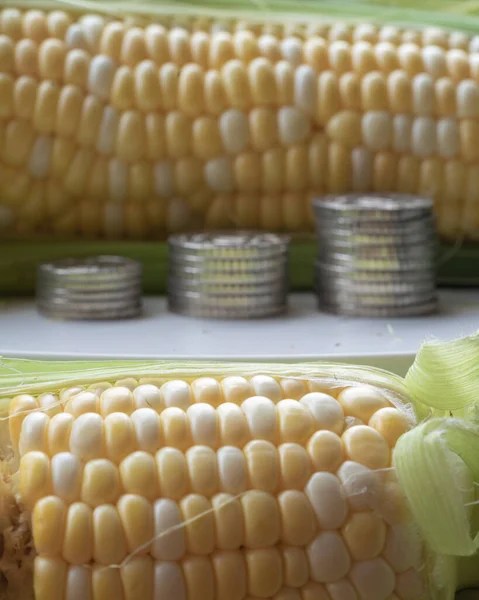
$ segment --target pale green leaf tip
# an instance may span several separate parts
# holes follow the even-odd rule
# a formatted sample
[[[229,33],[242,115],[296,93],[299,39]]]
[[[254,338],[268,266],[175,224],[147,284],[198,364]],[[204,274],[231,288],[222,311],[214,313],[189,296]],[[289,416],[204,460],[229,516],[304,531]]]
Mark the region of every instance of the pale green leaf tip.
[[[424,343],[420,348],[416,356],[414,363],[408,372],[405,379],[408,391],[416,403],[429,407],[438,415],[452,413],[458,416],[467,416],[468,412],[476,407],[479,399],[479,332],[472,335],[446,342],[431,340]]]

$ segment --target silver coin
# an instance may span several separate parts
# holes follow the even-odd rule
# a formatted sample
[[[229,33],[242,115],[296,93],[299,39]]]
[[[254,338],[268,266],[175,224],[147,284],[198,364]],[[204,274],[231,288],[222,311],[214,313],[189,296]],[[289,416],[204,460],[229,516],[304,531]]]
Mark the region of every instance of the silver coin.
[[[264,316],[281,312],[286,304],[288,285],[288,237],[274,234],[265,234],[253,232],[221,232],[170,236],[169,241],[168,286],[168,301],[171,310],[192,316],[205,315],[213,317],[220,314],[225,318],[242,318]]]
[[[314,198],[312,203],[314,210],[321,210],[341,213],[354,212],[364,213],[364,212],[381,215],[386,214],[392,218],[396,216],[401,216],[409,214],[429,214],[433,209],[433,201],[429,198],[409,194],[399,193],[390,193],[386,194],[382,193],[371,194],[359,193],[350,193],[352,194],[334,195],[328,195],[321,197]]]
[[[428,225],[415,221],[398,226],[390,223],[376,223],[369,221],[362,224],[353,219],[351,222],[344,222],[336,220],[328,220],[324,219],[316,222],[316,232],[319,239],[326,240],[340,241],[344,238],[352,237],[351,241],[357,242],[371,239],[377,236],[383,237],[388,243],[395,242],[404,242],[419,241],[433,239],[437,238],[437,232],[436,227],[432,225]]]
[[[168,279],[168,288],[175,290],[184,290],[201,291],[204,293],[218,293],[236,295],[247,294],[249,293],[257,295],[270,293],[287,289],[288,281],[286,277],[267,281],[252,281],[254,282],[232,280],[230,281],[213,281],[200,278],[195,279],[191,278],[181,278],[170,276]]]
[[[352,293],[390,294],[392,295],[405,293],[410,294],[428,292],[433,293],[436,289],[436,284],[434,279],[430,279],[418,280],[414,282],[400,282],[377,281],[373,282],[352,280],[340,277],[332,278],[323,273],[316,273],[314,280],[315,288],[318,289],[324,288],[326,290],[345,290]]]
[[[435,266],[435,260],[411,260],[396,258],[373,259],[350,257],[345,257],[341,258],[337,256],[333,260],[330,256],[326,264],[343,266],[355,271],[359,271],[401,272],[405,270],[418,270],[433,271]]]
[[[423,293],[405,294],[387,294],[353,293],[348,290],[325,290],[321,288],[318,291],[319,298],[323,301],[329,304],[353,306],[369,308],[375,307],[386,308],[404,307],[424,304],[436,298],[436,293],[429,291]]]
[[[339,236],[336,231],[332,231],[326,235],[318,236],[318,246],[322,248],[335,250],[344,248],[349,249],[356,249],[360,250],[370,248],[378,248],[382,247],[387,248],[422,247],[436,247],[438,240],[436,235],[426,235],[410,236],[401,234],[397,236],[385,235],[376,233],[373,235],[360,235],[349,232]]]
[[[374,318],[400,318],[415,317],[431,315],[437,312],[438,308],[438,303],[435,299],[420,305],[415,305],[404,307],[364,307],[352,305],[338,305],[329,303],[323,300],[319,299],[318,303],[319,307],[322,311],[344,316]]]
[[[222,274],[240,275],[245,273],[262,275],[275,271],[280,271],[285,269],[288,263],[287,256],[280,257],[275,259],[267,260],[260,259],[254,260],[249,260],[197,259],[193,257],[180,257],[174,256],[169,258],[168,265],[170,271],[178,271],[188,273],[199,273],[224,275]]]
[[[93,311],[91,307],[86,308],[76,305],[72,306],[63,304],[37,302],[37,308],[40,313],[51,318],[57,319],[80,320],[105,320],[122,319],[138,317],[141,313],[142,308],[141,303],[115,307],[109,306],[99,308]]]
[[[142,281],[142,265],[136,261],[116,256],[98,256],[81,259],[67,259],[41,264],[38,269],[36,293],[38,310],[44,314],[53,317],[73,319],[113,319],[130,317],[139,315],[141,311]]]
[[[219,299],[205,298],[199,294],[189,293],[179,297],[173,294],[169,294],[168,299],[168,306],[170,311],[189,316],[209,318],[239,319],[258,318],[262,318],[274,316],[284,313],[287,309],[287,303],[279,301],[276,297],[250,298],[246,297],[238,298],[227,297]]]
[[[344,247],[335,248],[320,246],[319,250],[321,258],[327,262],[338,260],[341,261],[345,260],[364,259],[374,260],[393,259],[413,262],[417,260],[421,262],[435,260],[439,253],[436,247],[431,245],[419,246],[412,245],[403,247],[381,246]]]
[[[315,261],[315,270],[329,273],[333,276],[346,276],[349,278],[361,280],[387,280],[391,281],[410,280],[414,280],[430,276],[435,276],[434,272],[428,267],[425,268],[417,265],[412,268],[405,268],[399,271],[391,271],[387,269],[382,270],[378,269],[371,270],[367,269],[358,269],[346,264],[333,264],[325,262],[320,259]]]
[[[66,279],[77,280],[83,279],[88,280],[95,278],[101,280],[104,278],[120,278],[141,275],[142,269],[141,264],[136,261],[122,257],[114,256],[101,255],[94,257],[89,257],[82,259],[74,258],[62,259],[53,262],[43,263],[39,266],[39,271],[41,275],[49,276],[62,277]]]
[[[53,300],[61,301],[72,305],[78,302],[84,304],[94,306],[100,304],[114,304],[120,302],[126,303],[131,302],[136,302],[140,295],[136,291],[118,292],[113,293],[109,292],[97,292],[85,294],[78,293],[71,293],[71,291],[62,289],[53,289],[43,290],[37,290],[36,297],[44,301]]]
[[[205,270],[195,267],[181,267],[174,263],[169,263],[168,268],[168,276],[182,279],[205,280],[211,282],[228,282],[249,283],[249,284],[273,281],[283,278],[288,274],[284,264],[267,269],[253,270],[236,270],[213,271]]]
[[[279,251],[287,248],[290,237],[276,234],[245,231],[226,232],[209,232],[171,235],[168,240],[168,245],[174,249],[186,250],[191,253],[207,253],[211,251],[229,253],[233,254],[247,252],[255,255],[264,251],[269,251],[274,250]]]
[[[86,281],[77,281],[61,278],[53,278],[42,276],[37,276],[37,288],[41,286],[46,289],[51,288],[58,288],[85,293],[101,290],[106,292],[110,290],[113,292],[123,290],[142,289],[142,277],[123,278],[115,280],[107,280],[103,279],[98,281],[93,279]]]

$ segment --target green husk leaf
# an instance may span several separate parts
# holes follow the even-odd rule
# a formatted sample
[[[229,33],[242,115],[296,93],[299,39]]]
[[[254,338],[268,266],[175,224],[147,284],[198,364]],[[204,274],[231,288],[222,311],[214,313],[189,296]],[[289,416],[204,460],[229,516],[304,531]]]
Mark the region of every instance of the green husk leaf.
[[[84,12],[89,11],[121,16],[134,14],[155,17],[174,15],[178,17],[194,15],[211,17],[221,19],[241,19],[255,21],[296,22],[332,21],[365,22],[413,27],[436,26],[473,33],[479,31],[479,2],[476,0],[457,2],[450,0],[423,0],[418,10],[418,3],[411,0],[347,0],[333,2],[325,0],[142,0],[135,2],[129,0],[18,0],[11,5],[26,7],[62,8]]]
[[[474,481],[479,481],[479,429],[463,419],[449,419],[435,418],[420,424],[400,438],[396,446],[394,456],[399,482],[412,508],[415,519],[420,526],[432,550],[442,555],[469,556],[475,553],[478,548],[479,536],[471,534],[470,511],[466,505],[474,502]]]
[[[479,479],[479,334],[448,342],[428,341],[420,349],[413,364],[406,377],[406,386],[416,406],[427,407],[435,417],[427,419],[399,439],[394,452],[394,463],[399,482],[408,500],[411,511],[436,559],[436,565],[443,566],[432,570],[432,581],[439,598],[451,597],[456,584],[479,585],[478,551],[479,547],[479,507],[478,503]]]
[[[279,377],[289,377],[326,382],[333,387],[351,384],[365,383],[384,390],[394,403],[408,407],[408,397],[402,378],[382,370],[369,367],[359,367],[345,364],[305,362],[266,362],[178,361],[169,360],[149,361],[42,361],[2,358],[0,362],[0,400],[22,393],[38,394],[46,391],[53,392],[61,390],[67,386],[86,385],[101,381],[114,381],[122,378],[133,377],[183,378],[188,380],[202,376],[221,377],[232,375],[252,376],[258,374],[266,374]]]

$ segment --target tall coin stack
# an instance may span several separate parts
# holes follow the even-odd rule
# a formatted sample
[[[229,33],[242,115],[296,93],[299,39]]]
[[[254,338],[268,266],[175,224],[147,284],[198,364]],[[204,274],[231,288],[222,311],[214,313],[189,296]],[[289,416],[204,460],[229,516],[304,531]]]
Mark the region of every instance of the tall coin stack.
[[[140,263],[126,258],[114,256],[98,256],[82,259],[65,259],[40,265],[37,274],[36,302],[38,310],[47,317],[71,320],[95,320],[132,318],[140,315],[142,307],[142,267]]]
[[[315,268],[315,285],[319,298],[319,306],[323,311],[350,316],[381,317],[418,316],[434,312],[437,308],[436,278],[437,242],[432,200],[405,194],[371,195],[352,194],[341,196],[329,196],[313,201],[319,245],[319,256]]]
[[[286,237],[273,234],[248,232],[175,234],[169,238],[168,281],[168,302],[170,311],[190,316],[210,318],[239,319],[270,317],[283,313],[287,307],[288,277],[288,241]]]

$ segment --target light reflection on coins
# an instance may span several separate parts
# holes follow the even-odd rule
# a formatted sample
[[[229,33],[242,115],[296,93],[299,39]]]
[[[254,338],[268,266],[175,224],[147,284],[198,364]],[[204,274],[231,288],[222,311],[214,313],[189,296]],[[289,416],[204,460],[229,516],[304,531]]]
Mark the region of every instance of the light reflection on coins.
[[[269,317],[284,313],[287,308],[288,278],[288,248],[289,240],[286,236],[264,233],[246,232],[185,234],[170,236],[168,244],[169,253],[168,266],[168,303],[170,311],[189,316],[210,318],[239,319]]]
[[[370,195],[364,194],[353,194],[341,196],[329,196],[316,199],[313,203],[318,239],[319,260],[315,263],[315,287],[321,309],[333,313],[354,316],[415,316],[434,312],[437,308],[436,275],[437,241],[431,200],[405,194]]]

